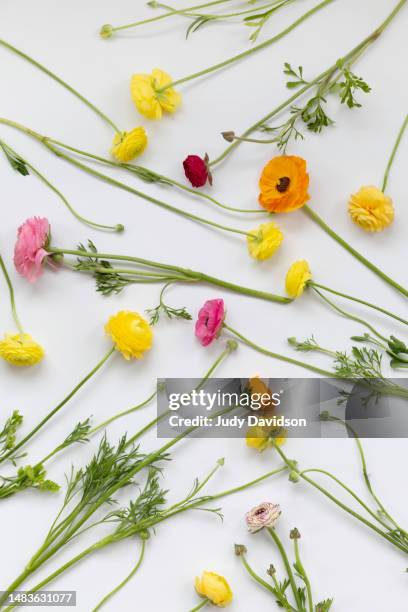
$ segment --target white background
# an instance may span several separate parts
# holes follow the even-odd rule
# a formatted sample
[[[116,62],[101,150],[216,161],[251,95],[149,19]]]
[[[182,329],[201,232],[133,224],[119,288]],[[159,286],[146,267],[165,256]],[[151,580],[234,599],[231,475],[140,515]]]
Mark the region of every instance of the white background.
[[[282,70],[283,61],[304,65],[306,75],[315,75],[357,44],[385,18],[394,3],[386,0],[339,0],[276,45],[227,70],[183,87],[183,109],[155,124],[140,119],[129,97],[129,76],[159,66],[176,79],[247,48],[248,30],[242,26],[220,25],[202,30],[185,42],[183,21],[174,19],[102,42],[97,33],[102,23],[124,23],[152,15],[150,10],[130,0],[71,2],[3,0],[0,9],[1,35],[58,73],[128,130],[142,122],[148,129],[151,144],[140,163],[183,181],[181,162],[188,153],[218,155],[226,145],[218,133],[228,129],[243,130],[287,97]],[[192,580],[206,568],[227,576],[236,595],[232,608],[238,612],[273,609],[273,600],[247,577],[231,550],[235,541],[248,544],[250,561],[261,574],[271,561],[278,565],[276,552],[264,533],[248,537],[243,517],[246,510],[265,499],[280,503],[283,511],[279,532],[284,537],[295,524],[301,531],[303,555],[317,598],[335,597],[334,609],[343,612],[381,612],[406,608],[406,560],[402,554],[359,525],[305,484],[293,486],[284,475],[222,502],[225,519],[223,526],[213,515],[193,513],[163,523],[148,544],[145,563],[131,583],[105,609],[114,611],[181,612],[198,604]],[[376,302],[403,315],[405,300],[336,245],[301,212],[278,218],[286,239],[277,256],[262,265],[248,258],[245,242],[172,215],[133,196],[110,187],[67,166],[21,134],[1,126],[0,136],[49,177],[84,215],[100,221],[126,224],[124,235],[101,234],[79,224],[35,177],[23,178],[0,161],[2,212],[0,228],[1,251],[10,266],[16,228],[27,216],[44,215],[51,221],[54,245],[70,248],[91,236],[101,250],[132,254],[191,267],[246,285],[283,294],[286,269],[295,259],[308,258],[317,281]],[[332,107],[338,125],[319,136],[308,134],[306,140],[289,151],[307,158],[311,177],[311,205],[357,248],[406,286],[406,238],[408,223],[405,182],[408,141],[403,142],[388,185],[396,206],[396,223],[380,235],[367,235],[351,224],[346,211],[347,196],[364,184],[380,184],[389,152],[407,109],[406,60],[407,7],[361,61],[357,70],[373,87],[372,95],[363,96],[363,110]],[[45,414],[90,370],[110,346],[102,330],[108,316],[121,308],[142,311],[157,304],[158,287],[136,286],[105,300],[95,292],[92,279],[65,271],[47,272],[37,285],[31,286],[12,271],[20,315],[27,330],[46,347],[47,357],[37,369],[15,370],[0,362],[0,415],[2,421],[16,408],[25,414],[24,433]],[[141,362],[126,363],[117,354],[30,445],[29,462],[37,460],[69,432],[75,422],[92,414],[97,422],[142,400],[152,391],[157,376],[201,376],[222,349],[223,340],[204,351],[194,339],[192,323],[161,321],[155,332],[154,350]],[[112,134],[108,126],[61,87],[4,49],[0,49],[1,114],[76,146],[107,156]],[[227,304],[229,323],[247,336],[273,350],[291,354],[286,337],[315,335],[321,343],[339,351],[349,348],[349,336],[363,330],[331,312],[311,294],[287,307],[202,287],[174,287],[168,294],[168,301],[196,313],[204,299],[223,296]],[[259,456],[245,447],[244,441],[198,441],[179,444],[163,480],[172,500],[186,491],[196,475],[205,475],[221,455],[227,462],[208,487],[211,492],[238,485],[279,465],[271,451]],[[1,502],[1,589],[8,585],[39,546],[63,496],[28,491]],[[134,567],[138,544],[128,540],[93,556],[52,584],[53,588],[78,590],[78,611],[87,612]],[[366,440],[365,447],[375,487],[402,523],[406,525],[406,440]],[[215,194],[220,200],[242,208],[255,207],[259,170],[276,151],[262,146],[245,145],[215,172]],[[363,492],[354,442],[347,440],[298,440],[288,443],[285,450],[305,467],[324,467]],[[305,372],[242,347],[218,370],[219,376],[305,376]],[[260,219],[235,218],[171,190],[144,185],[134,181],[135,185],[174,204],[220,222],[247,229],[256,226]],[[50,465],[50,476],[61,483],[70,463],[84,464],[97,444],[95,439],[87,446],[62,455]],[[154,406],[115,424],[108,433],[113,441],[126,430],[133,433],[154,416]],[[305,1],[294,4],[271,21],[262,37],[277,32],[313,3]],[[52,561],[36,578],[44,577],[96,536],[90,533]],[[3,331],[13,330],[5,286],[1,281],[0,321]],[[400,329],[371,313],[371,320],[389,334]],[[145,449],[156,449],[159,443],[153,432],[142,441]],[[330,366],[324,356],[308,356],[316,365]]]

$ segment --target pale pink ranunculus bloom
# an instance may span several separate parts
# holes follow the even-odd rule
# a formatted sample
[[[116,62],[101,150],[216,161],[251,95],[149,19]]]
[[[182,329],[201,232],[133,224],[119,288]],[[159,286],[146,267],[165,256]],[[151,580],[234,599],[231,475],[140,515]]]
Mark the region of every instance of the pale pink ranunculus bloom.
[[[207,346],[213,342],[218,336],[223,324],[225,313],[224,301],[221,299],[213,299],[205,302],[205,303],[199,312],[195,327],[195,334],[202,346]]]
[[[264,502],[250,510],[245,516],[247,525],[250,532],[253,533],[263,528],[268,527],[273,528],[276,524],[281,513],[280,506],[269,502]]]
[[[16,242],[14,252],[14,263],[17,271],[31,283],[36,282],[43,272],[43,260],[48,254],[44,247],[46,246],[49,237],[50,229],[49,221],[45,218],[33,217],[24,222],[18,229]]]

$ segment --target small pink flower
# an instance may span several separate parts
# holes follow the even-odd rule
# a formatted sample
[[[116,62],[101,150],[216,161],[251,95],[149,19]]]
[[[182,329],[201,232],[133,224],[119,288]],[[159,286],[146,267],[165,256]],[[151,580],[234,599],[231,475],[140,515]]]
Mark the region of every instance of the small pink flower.
[[[43,272],[42,264],[44,259],[48,254],[44,247],[48,244],[50,229],[50,224],[46,218],[34,217],[25,221],[18,229],[16,242],[14,252],[14,263],[16,268],[19,273],[32,283],[36,282]]]
[[[218,336],[222,327],[225,315],[224,301],[221,299],[213,299],[205,302],[205,303],[199,312],[195,327],[195,334],[202,346],[207,346],[213,342]]]
[[[276,524],[281,513],[279,505],[268,502],[265,502],[251,509],[245,516],[249,531],[253,533],[265,527],[273,528]]]

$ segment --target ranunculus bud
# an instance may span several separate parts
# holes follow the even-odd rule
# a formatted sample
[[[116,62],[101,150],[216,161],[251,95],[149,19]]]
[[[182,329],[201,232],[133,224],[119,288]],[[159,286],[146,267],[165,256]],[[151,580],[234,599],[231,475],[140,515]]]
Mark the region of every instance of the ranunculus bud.
[[[184,160],[183,164],[185,175],[192,185],[193,187],[198,188],[204,186],[208,181],[211,186],[212,184],[212,176],[208,166],[209,158],[207,153],[204,158],[196,155],[190,155]]]

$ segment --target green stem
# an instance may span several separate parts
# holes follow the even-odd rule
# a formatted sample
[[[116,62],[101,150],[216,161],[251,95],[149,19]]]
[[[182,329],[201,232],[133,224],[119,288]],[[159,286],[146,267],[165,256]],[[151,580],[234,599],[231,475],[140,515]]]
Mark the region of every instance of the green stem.
[[[244,554],[240,554],[239,557],[240,556],[242,563],[244,567],[248,573],[256,582],[269,591],[275,595],[273,587],[259,576],[253,569],[250,565],[246,559]]]
[[[14,290],[11,281],[10,277],[1,254],[0,255],[0,266],[2,271],[8,288],[10,300],[11,309],[13,318],[21,337],[24,337],[24,331],[17,313],[15,301]]]
[[[128,261],[146,266],[175,272],[182,275],[182,280],[191,281],[201,281],[208,284],[224,288],[240,294],[280,303],[285,304],[292,303],[292,299],[266,292],[245,287],[226,281],[217,278],[203,273],[180,267],[135,257],[87,251],[64,249],[60,249],[52,247],[47,247],[47,252],[57,254],[55,253],[84,257],[90,257],[98,259],[106,259],[122,261]]]
[[[6,460],[13,455],[15,455],[16,451],[22,448],[51,418],[65,406],[68,402],[104,364],[115,351],[115,347],[112,347],[99,362],[74,388],[52,411],[48,413],[46,417],[39,422],[26,436],[4,455],[0,459],[0,463]]]
[[[304,368],[323,376],[332,378],[336,378],[337,376],[334,372],[325,370],[314,366],[305,362],[300,361],[277,353],[272,352],[256,344],[235,330],[225,323],[223,324],[224,328],[237,337],[245,344],[259,352],[266,355],[284,362]]]
[[[279,537],[276,532],[274,528],[267,527],[266,529],[274,541],[278,549],[284,564],[295,600],[300,612],[303,608],[294,576],[291,567],[290,563],[283,545]]]
[[[77,212],[59,189],[54,186],[41,172],[29,162],[21,156],[7,144],[0,140],[0,146],[4,146],[8,150],[23,161],[26,166],[49,188],[57,195],[66,207],[77,220],[93,228],[98,229],[118,232],[122,232],[125,227],[121,224],[117,224],[114,226],[96,223],[84,217]]]
[[[190,612],[196,612],[199,610],[200,610],[206,606],[206,605],[211,602],[206,598],[200,603],[192,609],[191,608]]]
[[[361,299],[339,292],[319,283],[317,283],[313,280],[308,282],[308,286],[316,287],[323,290],[338,296],[355,302],[361,304],[370,308],[378,311],[404,324],[404,325],[408,325],[408,320],[402,318],[383,308]]]
[[[100,172],[88,166],[69,156],[57,149],[47,140],[42,140],[46,147],[55,154],[71,164],[93,176],[115,187],[119,188],[143,199],[164,209],[205,225],[211,226],[224,231],[249,237],[252,233],[225,226],[193,214],[183,210],[164,202],[111,177]]]
[[[357,494],[338,478],[331,473],[325,470],[316,468],[311,468],[302,471],[302,474],[313,473],[318,473],[326,476],[335,482],[344,490],[357,501],[359,505],[379,523],[388,530],[388,525],[383,521],[372,510]]]
[[[396,156],[399,146],[401,142],[406,129],[408,125],[408,114],[407,114],[398,134],[397,139],[394,146],[389,160],[386,168],[382,186],[382,190],[384,193],[387,187],[390,171]]]
[[[325,223],[319,215],[306,204],[303,209],[309,217],[321,227],[325,232],[359,261],[383,280],[399,292],[406,297],[408,297],[408,290],[395,281],[376,266],[356,250]]]
[[[302,15],[289,26],[273,37],[253,47],[230,58],[203,70],[174,81],[156,91],[159,94],[170,88],[195,79],[218,70],[268,47],[283,38],[317,12],[329,4],[330,4],[335,0],[324,0]]]
[[[295,470],[302,479],[318,490],[343,510],[365,525],[406,554],[408,554],[408,547],[403,545],[398,542],[390,535],[382,530],[365,518],[346,505],[315,481],[305,475],[304,472],[300,472],[293,462],[289,460],[278,445],[271,439],[272,444],[290,471]]]
[[[143,538],[142,542],[140,554],[138,558],[137,562],[135,566],[130,573],[126,576],[124,580],[106,595],[98,604],[93,610],[92,612],[96,612],[102,608],[106,602],[110,599],[117,593],[131,580],[138,570],[141,565],[143,561],[145,550],[146,542]]]
[[[348,319],[359,323],[367,328],[379,338],[386,343],[388,342],[388,339],[382,335],[370,324],[363,319],[349,313],[338,306],[332,301],[328,298],[312,284],[310,286],[316,294],[317,294],[332,308],[340,314]]]
[[[277,115],[288,107],[305,93],[320,82],[328,77],[338,69],[338,61],[320,74],[314,79],[301,88],[286,100],[246,130],[241,136],[245,138],[264,124],[268,122]],[[346,63],[356,56],[360,56],[370,45],[375,42],[388,26],[407,2],[407,0],[400,0],[384,22],[371,34],[342,58],[344,63]],[[239,146],[240,142],[236,141],[224,150],[224,152],[218,157],[209,163],[210,166],[214,166],[223,160],[234,150]]]
[[[0,123],[14,128],[40,141],[41,143],[48,142],[79,155],[102,163],[111,167],[128,171],[139,178],[149,177],[147,181],[172,185],[186,192],[210,202],[223,209],[231,212],[265,214],[265,211],[261,209],[242,209],[236,208],[223,204],[208,194],[196,189],[191,188],[186,185],[168,177],[157,173],[149,169],[142,166],[136,166],[132,164],[120,163],[66,144],[58,140],[48,137],[43,136],[32,130],[16,122],[4,118],[0,118]]]
[[[307,597],[309,612],[314,612],[314,609],[312,593],[311,584],[304,567],[300,557],[298,538],[294,538],[294,547],[296,563],[299,569],[306,587]]]
[[[227,347],[219,356],[214,362],[195,388],[197,391],[201,389],[219,366],[231,353],[234,349],[231,345],[227,345]],[[169,409],[162,414],[151,421],[127,441],[127,446],[132,445],[135,441],[141,437],[148,431],[155,426],[169,414],[172,412]]]
[[[201,4],[189,7],[184,9],[174,10],[169,11],[166,13],[140,21],[127,24],[119,26],[112,27],[112,32],[131,28],[162,20],[168,17],[179,15],[183,15],[184,13],[208,7],[225,3],[232,0],[216,0],[209,3]]]
[[[4,40],[0,39],[0,45],[1,45],[11,51],[37,68],[46,74],[62,86],[79,99],[115,130],[115,132],[121,133],[121,131],[111,119],[75,89],[50,70],[19,49]]]
[[[135,406],[125,411],[120,412],[99,424],[89,431],[89,435],[96,433],[99,429],[106,428],[110,424],[116,420],[122,418],[122,417],[133,413],[144,407],[150,403],[157,395],[157,391],[156,391],[147,398],[147,399]]]
[[[336,422],[340,422],[353,436],[355,440],[361,462],[364,481],[369,492],[372,498],[383,515],[387,517],[388,519],[394,526],[408,537],[408,533],[403,529],[400,526],[390,514],[374,491],[368,472],[364,450],[360,439],[355,430],[345,421],[337,417],[330,416],[329,420]]]

